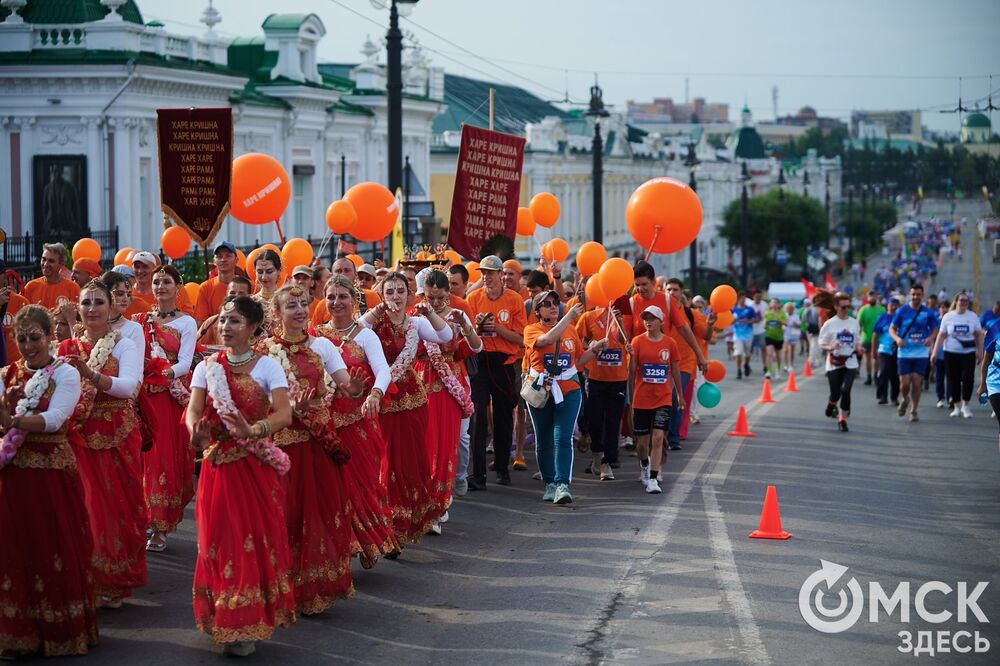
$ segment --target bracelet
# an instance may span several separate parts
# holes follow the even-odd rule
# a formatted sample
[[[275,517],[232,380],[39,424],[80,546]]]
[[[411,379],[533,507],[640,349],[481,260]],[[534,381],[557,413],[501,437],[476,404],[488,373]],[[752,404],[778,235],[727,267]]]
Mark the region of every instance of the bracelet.
[[[373,387],[370,392],[368,397],[371,398],[373,397],[379,400],[384,396],[384,394],[381,389],[377,388],[378,387]]]
[[[262,419],[254,424],[253,428],[260,427],[259,432],[255,431],[254,434],[257,438],[263,438],[270,434],[271,429],[269,423],[266,419]]]

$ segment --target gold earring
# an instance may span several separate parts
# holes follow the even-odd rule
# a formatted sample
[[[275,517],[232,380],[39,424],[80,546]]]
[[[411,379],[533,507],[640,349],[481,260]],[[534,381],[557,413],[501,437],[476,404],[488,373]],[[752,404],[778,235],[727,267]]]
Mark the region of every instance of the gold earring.
[[[249,343],[251,347],[256,345],[257,341],[257,337],[255,336],[251,336],[249,340]]]

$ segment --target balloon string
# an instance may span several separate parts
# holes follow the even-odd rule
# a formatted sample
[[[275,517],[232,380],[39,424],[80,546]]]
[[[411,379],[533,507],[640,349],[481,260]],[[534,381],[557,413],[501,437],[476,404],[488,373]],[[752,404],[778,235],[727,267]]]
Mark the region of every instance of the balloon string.
[[[322,260],[322,257],[327,246],[329,242],[332,237],[332,234],[329,230],[325,235],[319,249],[314,258]]]
[[[655,228],[655,232],[650,246],[645,257],[645,260],[648,261],[653,253],[654,252],[653,248],[654,248],[658,239],[663,228],[662,226],[656,225]]]

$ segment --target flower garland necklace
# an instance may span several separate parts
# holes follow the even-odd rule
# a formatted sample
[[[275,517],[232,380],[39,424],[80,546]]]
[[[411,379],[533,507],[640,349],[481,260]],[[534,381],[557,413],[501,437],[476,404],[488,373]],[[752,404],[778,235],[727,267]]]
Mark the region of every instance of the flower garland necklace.
[[[463,418],[469,418],[474,412],[474,407],[469,393],[456,376],[451,365],[444,359],[440,344],[424,341],[425,348],[429,359],[432,366],[437,373],[442,383],[449,393],[459,404]]]
[[[16,406],[14,416],[25,417],[37,410],[41,399],[47,389],[57,367],[61,364],[61,360],[53,359],[43,368],[36,371],[26,383],[24,389],[24,397],[19,400]],[[17,452],[26,439],[27,432],[12,426],[4,436],[0,445],[0,471],[15,457]],[[23,368],[27,369],[26,363]]]
[[[103,368],[112,354],[114,348],[117,343],[118,332],[112,329],[97,341],[92,348],[87,363],[88,367],[97,372]]]
[[[216,412],[221,415],[234,415],[239,413],[230,392],[227,371],[223,364],[219,362],[217,355],[205,358],[205,366],[207,391],[212,400]],[[263,463],[273,468],[281,475],[286,474],[290,468],[290,461],[286,453],[276,446],[270,436],[256,439],[247,439],[237,438],[228,424],[223,420],[224,425],[237,444],[256,457]]]
[[[390,365],[391,377],[392,381],[396,382],[400,381],[406,372],[412,368],[417,352],[420,340],[416,323],[413,318],[407,316],[402,324],[404,328],[404,336],[405,342],[402,349],[394,362]],[[395,325],[386,313],[384,317],[389,324],[395,326]]]
[[[178,403],[183,408],[187,406],[190,400],[190,392],[183,382],[180,378],[175,377],[171,381],[168,390],[170,394]],[[153,317],[148,318],[150,354],[151,358],[161,358],[169,362],[169,358],[157,339]],[[152,314],[155,316],[163,316],[158,311],[154,310]]]

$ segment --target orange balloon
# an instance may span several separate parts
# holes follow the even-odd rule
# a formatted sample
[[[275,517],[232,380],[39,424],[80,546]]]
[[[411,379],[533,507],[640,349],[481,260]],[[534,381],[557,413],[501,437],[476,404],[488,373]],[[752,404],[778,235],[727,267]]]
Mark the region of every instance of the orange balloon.
[[[357,222],[357,214],[354,208],[348,201],[342,200],[337,200],[330,204],[326,212],[326,223],[331,232],[335,234],[346,234],[351,232]]]
[[[704,374],[705,379],[709,382],[716,383],[720,382],[726,377],[726,369],[724,364],[718,360],[710,360],[707,365],[706,371]]]
[[[174,260],[178,260],[190,250],[191,240],[190,236],[186,230],[177,226],[171,226],[164,231],[161,237],[161,247],[165,255]]]
[[[540,252],[542,258],[549,262],[554,261],[552,257],[550,242],[547,242],[541,245]]]
[[[200,290],[200,285],[195,282],[189,282],[185,284],[184,283],[183,288],[187,294],[190,303],[194,304],[197,303]]]
[[[275,244],[268,243],[260,246],[261,253],[262,252],[269,249],[272,250],[280,255],[281,249]]]
[[[287,208],[291,195],[291,185],[287,172],[277,159],[262,153],[247,153],[233,160],[231,186],[231,215],[239,221],[249,224],[265,224],[279,220]]]
[[[529,208],[525,207],[519,207],[517,211],[517,227],[516,231],[517,235],[526,236],[532,236],[535,232],[537,224]]]
[[[354,264],[356,268],[364,264],[364,259],[356,254],[350,254],[345,257],[350,259]]]
[[[610,303],[612,299],[607,298],[601,288],[600,281],[597,276],[590,276],[586,282],[585,287],[585,295],[588,307],[605,307]]]
[[[445,256],[453,266],[461,263],[461,257],[457,251],[449,249],[444,252]]]
[[[352,187],[346,192],[344,199],[352,205],[357,215],[357,223],[351,233],[357,240],[365,242],[374,242],[384,239],[393,229],[397,221],[399,211],[399,207],[395,198],[389,190],[381,184],[372,182],[363,182]]]
[[[531,200],[529,207],[535,222],[543,227],[550,228],[555,225],[559,218],[561,210],[558,199],[552,194],[548,192],[542,192],[535,195]]]
[[[87,258],[100,262],[102,251],[100,245],[93,238],[82,238],[74,244],[72,251],[72,258],[74,262],[80,259]]]
[[[685,248],[695,240],[702,225],[703,213],[700,201],[696,193],[686,184],[674,178],[662,177],[649,180],[637,188],[630,198],[626,208],[626,224],[630,233],[639,245],[656,253],[663,254],[673,253]]]
[[[713,326],[718,330],[722,330],[731,325],[735,318],[733,314],[729,309],[721,312],[717,313],[717,319]]]
[[[284,247],[281,252],[281,258],[283,267],[291,271],[297,266],[304,265],[310,265],[314,256],[314,251],[311,244],[303,238],[292,238],[287,240]]]
[[[607,254],[605,249],[602,244],[595,241],[589,241],[580,246],[576,256],[576,264],[581,274],[585,277],[597,274],[601,266],[607,260]]]
[[[113,263],[114,266],[125,265],[129,265],[131,256],[135,251],[133,248],[125,247],[119,250],[115,255]]]
[[[245,267],[244,269],[251,283],[255,284],[256,280],[255,264],[258,257],[263,252],[263,248],[258,247],[250,251],[246,258]]]
[[[482,278],[482,273],[479,268],[479,262],[473,261],[469,261],[466,265],[469,275],[469,282],[472,283],[480,281]]]
[[[558,238],[554,238],[549,241],[549,251],[552,257],[552,260],[556,262],[563,262],[569,257],[569,245],[564,239]]]
[[[246,270],[247,255],[241,250],[237,249],[237,267],[245,272]]]
[[[710,304],[714,312],[719,313],[729,310],[735,306],[737,299],[737,292],[731,285],[724,284],[716,287],[712,292],[710,296]]]
[[[624,258],[616,257],[607,260],[601,267],[597,275],[603,292],[610,300],[614,300],[626,294],[633,285],[634,277],[632,266]]]

